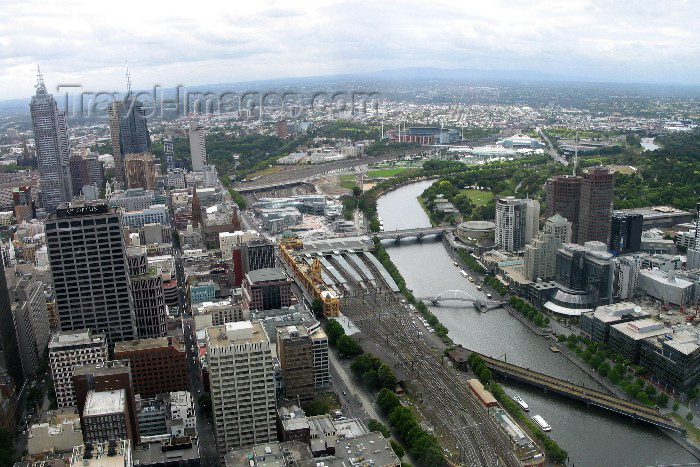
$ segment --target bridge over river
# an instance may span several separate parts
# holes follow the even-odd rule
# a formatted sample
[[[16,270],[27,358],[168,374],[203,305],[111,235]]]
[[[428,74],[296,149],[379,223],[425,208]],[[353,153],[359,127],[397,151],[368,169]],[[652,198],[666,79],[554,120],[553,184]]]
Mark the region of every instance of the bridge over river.
[[[472,303],[477,310],[484,312],[490,309],[497,308],[503,306],[506,302],[488,299],[487,300],[477,299],[467,292],[460,290],[448,290],[431,297],[416,297],[417,299],[425,302],[429,302],[436,306],[443,302],[452,301]]]
[[[436,235],[440,236],[448,232],[454,231],[455,227],[425,227],[421,228],[416,228],[388,231],[383,231],[373,234],[380,239],[393,239],[398,243],[401,239],[411,237],[417,238],[420,242],[424,236],[432,235]]]
[[[547,392],[553,392],[585,403],[589,406],[593,405],[610,411],[631,417],[635,421],[639,420],[662,428],[679,432],[685,434],[685,430],[677,425],[669,418],[661,414],[658,410],[636,402],[626,400],[556,378],[482,355],[480,355],[486,366],[495,374],[500,375],[506,379],[511,379],[532,385],[543,389]]]

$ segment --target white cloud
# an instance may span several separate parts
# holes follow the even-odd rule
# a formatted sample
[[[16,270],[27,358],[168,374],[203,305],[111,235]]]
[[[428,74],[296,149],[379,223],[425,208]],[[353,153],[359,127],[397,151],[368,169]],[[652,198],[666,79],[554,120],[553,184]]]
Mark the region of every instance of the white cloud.
[[[125,61],[129,61],[135,87],[182,84],[191,85],[295,76],[358,72],[401,67],[429,66],[511,70],[537,70],[552,74],[631,81],[658,80],[696,81],[700,59],[700,2],[668,1],[527,1],[521,0],[457,1],[370,1],[222,2],[214,1],[180,2],[124,1],[111,5],[85,0],[42,2],[35,0],[8,0],[0,10],[0,98],[26,97],[32,93],[37,64],[41,65],[47,84],[80,83],[88,90],[123,90]]]

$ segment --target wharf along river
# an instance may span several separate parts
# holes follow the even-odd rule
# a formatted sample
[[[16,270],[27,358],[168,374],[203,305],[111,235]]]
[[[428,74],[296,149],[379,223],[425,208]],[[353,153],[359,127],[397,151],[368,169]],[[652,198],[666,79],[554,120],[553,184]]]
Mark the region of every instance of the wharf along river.
[[[584,466],[639,466],[644,465],[693,464],[698,460],[658,429],[642,423],[633,423],[630,418],[616,415],[598,408],[587,408],[584,404],[517,383],[508,383],[503,386],[509,394],[519,394],[530,406],[530,415],[540,414],[552,427],[550,434],[570,455],[569,465]],[[430,309],[449,330],[449,334],[455,343],[495,358],[505,358],[509,362],[593,388],[601,389],[598,383],[564,357],[549,350],[550,341],[538,336],[503,309],[493,310],[483,314],[460,302],[454,305],[446,304]],[[421,243],[411,239],[404,239],[399,246],[392,241],[384,241],[387,251],[416,296],[433,296],[447,290],[463,290],[478,298],[486,297],[460,274],[441,241],[428,237]],[[378,213],[383,219],[385,231],[430,226],[430,221],[416,199],[433,181],[423,181],[404,186],[381,197],[378,202]]]

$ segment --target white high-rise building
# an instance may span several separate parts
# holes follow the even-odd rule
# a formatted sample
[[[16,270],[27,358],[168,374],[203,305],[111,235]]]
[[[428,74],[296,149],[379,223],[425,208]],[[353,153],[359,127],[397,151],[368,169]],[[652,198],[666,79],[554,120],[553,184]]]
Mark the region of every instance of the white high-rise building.
[[[276,424],[276,397],[273,358],[269,339],[260,322],[242,321],[206,328],[207,360],[210,378],[210,387],[213,409],[216,442],[219,453],[222,457],[232,449],[270,442],[277,439]]]
[[[562,243],[570,243],[572,230],[571,223],[558,214],[547,219],[542,234],[525,247],[525,274],[528,280],[536,281],[536,279],[549,280],[555,277],[556,259],[557,250],[561,247]]]
[[[516,252],[522,250],[525,246],[526,242],[527,220],[528,219],[527,212],[528,200],[511,197],[505,197],[498,200],[496,204],[495,235],[495,241],[496,247],[510,252]]]
[[[191,122],[189,126],[189,136],[191,157],[192,171],[196,172],[200,172],[204,170],[204,166],[207,165],[206,146],[205,140],[206,136],[203,127],[195,122]]]
[[[40,180],[42,206],[49,211],[54,211],[61,203],[68,202],[72,199],[72,188],[69,168],[70,148],[66,115],[64,111],[59,111],[53,95],[48,93],[41,74],[39,72],[36,93],[31,99],[30,106]]]
[[[164,151],[164,157],[167,170],[174,170],[174,150],[172,137],[168,136],[163,139]]]
[[[526,218],[525,241],[526,244],[530,242],[538,236],[539,230],[539,224],[540,204],[538,200],[527,199],[526,214]]]
[[[56,332],[52,335],[48,345],[49,359],[58,407],[72,406],[76,404],[72,381],[73,372],[76,367],[81,365],[105,362],[108,358],[107,342],[105,334],[92,333],[89,329],[80,329],[82,330]]]

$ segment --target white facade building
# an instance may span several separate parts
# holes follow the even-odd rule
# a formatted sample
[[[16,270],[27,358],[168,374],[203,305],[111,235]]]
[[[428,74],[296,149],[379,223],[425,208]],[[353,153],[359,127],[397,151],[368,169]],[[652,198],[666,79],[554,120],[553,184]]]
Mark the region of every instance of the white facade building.
[[[260,322],[253,323],[246,321],[206,328],[207,365],[209,370],[214,424],[218,451],[222,457],[232,449],[273,441],[277,439],[275,375],[270,340]]]
[[[189,126],[189,137],[191,157],[192,169],[195,172],[199,172],[203,171],[205,165],[207,165],[205,134],[203,127],[195,122],[191,122]]]
[[[555,276],[556,260],[557,251],[563,243],[570,243],[572,230],[570,221],[569,222],[559,214],[555,214],[546,221],[542,234],[525,247],[525,274],[528,280],[534,281],[538,279],[549,280]]]
[[[48,345],[49,353],[49,359],[58,407],[64,407],[76,405],[72,381],[74,367],[85,364],[102,363],[108,359],[107,343],[105,334],[92,333],[89,329],[71,331],[54,332]]]

